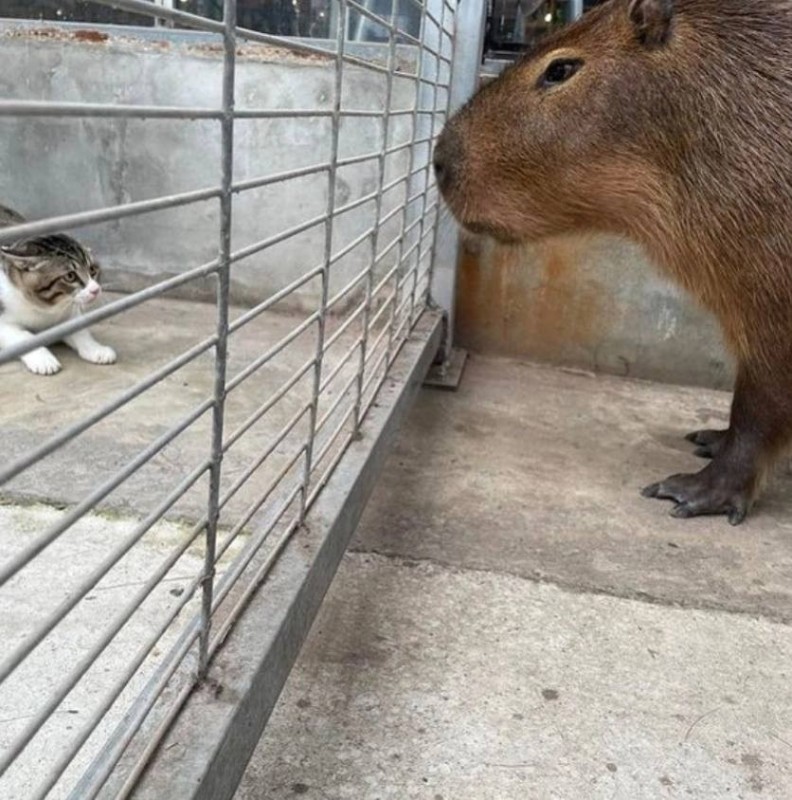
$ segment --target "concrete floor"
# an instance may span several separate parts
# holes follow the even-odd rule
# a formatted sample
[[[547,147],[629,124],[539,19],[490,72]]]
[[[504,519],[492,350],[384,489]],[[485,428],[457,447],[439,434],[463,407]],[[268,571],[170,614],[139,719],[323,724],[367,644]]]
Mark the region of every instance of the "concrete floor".
[[[788,672],[792,659],[792,497],[789,474],[782,474],[745,525],[732,529],[724,519],[673,520],[668,505],[639,497],[640,486],[673,472],[700,467],[682,434],[726,420],[729,398],[721,393],[595,377],[499,359],[473,357],[457,393],[425,389],[395,447],[345,563],[239,790],[237,800],[419,798],[429,800],[655,800],[659,798],[787,798],[792,796],[792,694]],[[98,327],[97,336],[120,351],[119,365],[103,368],[84,365],[65,352],[63,372],[51,379],[28,376],[17,363],[0,366],[0,434],[6,459],[23,453],[55,431],[99,406],[212,331],[213,320],[205,305],[162,301],[146,305]],[[5,559],[207,397],[212,385],[211,361],[204,357],[5,488],[0,517],[0,555]],[[103,503],[50,557],[52,576],[41,594],[20,584],[15,595],[1,596],[0,636],[11,643],[66,596],[84,574],[206,454],[207,419],[202,419]],[[0,697],[0,748],[18,729],[39,689],[50,688],[97,632],[96,619],[108,619],[203,511],[207,488],[200,482],[72,618],[62,647],[46,645],[37,677]],[[238,425],[313,352],[309,336],[229,399],[229,426]],[[269,316],[232,338],[231,375],[296,324],[292,318]],[[56,716],[62,725],[33,754],[53,751],[126,659],[124,639],[88,694],[75,694]],[[295,410],[293,403],[257,426],[228,453],[226,487]],[[200,562],[200,552],[190,550],[148,612],[138,618],[131,635],[144,636]],[[0,797],[24,800],[39,768],[35,757]],[[266,470],[228,506],[224,525],[237,518],[266,480]]]
[[[657,800],[661,798],[787,798],[792,796],[792,595],[792,496],[789,475],[781,474],[747,523],[735,529],[719,518],[679,521],[668,516],[669,505],[639,497],[639,487],[668,473],[700,467],[681,435],[727,419],[728,394],[588,376],[497,359],[473,357],[458,393],[424,390],[378,485],[355,540],[237,794],[237,800],[425,798],[429,800]]]

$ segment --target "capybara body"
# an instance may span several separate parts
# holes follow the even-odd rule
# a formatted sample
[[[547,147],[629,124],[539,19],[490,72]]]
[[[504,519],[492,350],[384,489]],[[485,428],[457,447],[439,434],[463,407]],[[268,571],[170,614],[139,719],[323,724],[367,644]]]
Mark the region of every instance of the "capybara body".
[[[527,241],[579,231],[598,231],[626,236],[642,244],[654,262],[716,315],[737,362],[737,376],[728,431],[699,431],[688,437],[711,462],[697,474],[676,475],[645,488],[644,495],[674,500],[673,515],[726,514],[734,525],[744,520],[759,490],[762,477],[792,438],[792,0],[609,0],[551,38],[480,91],[445,126],[434,155],[439,188],[462,225],[506,241]]]

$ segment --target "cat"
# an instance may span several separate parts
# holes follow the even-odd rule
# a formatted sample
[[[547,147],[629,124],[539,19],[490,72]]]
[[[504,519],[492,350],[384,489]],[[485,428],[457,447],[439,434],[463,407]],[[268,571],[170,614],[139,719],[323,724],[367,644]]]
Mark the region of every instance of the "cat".
[[[77,316],[101,294],[100,267],[88,250],[66,234],[27,237],[8,245],[0,245],[0,348],[9,347],[30,340],[34,334]],[[113,348],[97,343],[87,328],[64,337],[64,341],[84,360],[96,364],[113,364],[117,357]],[[21,356],[21,360],[32,373],[51,376],[61,370],[60,361],[45,347],[39,347]],[[0,205],[0,228],[25,222],[25,218],[11,209]]]

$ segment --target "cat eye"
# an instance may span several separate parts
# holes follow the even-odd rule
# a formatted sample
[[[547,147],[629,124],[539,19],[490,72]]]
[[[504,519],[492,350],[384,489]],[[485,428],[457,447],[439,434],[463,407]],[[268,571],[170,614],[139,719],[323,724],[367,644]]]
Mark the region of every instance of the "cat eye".
[[[539,83],[540,88],[551,88],[565,82],[578,72],[583,65],[582,59],[557,59],[550,63],[541,77]]]
[[[77,272],[71,271],[65,275],[65,281],[69,283],[73,283],[77,281],[78,277],[76,273]]]
[[[97,266],[93,264],[92,263],[89,267],[89,273],[91,277],[96,277],[97,273],[98,275],[99,270]]]

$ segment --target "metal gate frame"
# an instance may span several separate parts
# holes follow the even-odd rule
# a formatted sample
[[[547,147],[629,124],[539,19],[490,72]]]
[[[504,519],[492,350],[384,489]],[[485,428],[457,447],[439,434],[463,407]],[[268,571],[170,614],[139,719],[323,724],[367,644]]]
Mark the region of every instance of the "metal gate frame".
[[[311,54],[328,54],[317,45],[237,28],[235,0],[224,0],[224,20],[218,22],[143,0],[94,0],[103,4],[223,36],[223,101],[220,110],[0,100],[0,115],[191,119],[217,119],[221,132],[222,178],[218,187],[17,225],[0,231],[0,243],[209,199],[220,203],[220,243],[218,259],[40,334],[0,354],[3,363],[201,276],[217,276],[217,333],[119,396],[113,403],[58,434],[0,472],[0,481],[19,474],[201,353],[214,349],[215,391],[181,427],[155,441],[140,457],[71,511],[50,532],[0,568],[0,586],[101,499],[201,414],[211,411],[213,418],[211,457],[175,489],[184,492],[206,471],[210,477],[207,515],[196,530],[206,536],[205,564],[198,588],[203,600],[201,615],[182,631],[185,650],[198,641],[197,680],[167,696],[173,660],[159,668],[69,797],[74,800],[90,797],[194,798],[231,798],[328,588],[376,480],[395,434],[438,351],[447,358],[451,347],[458,247],[453,220],[426,201],[433,184],[430,163],[412,164],[417,144],[430,147],[448,114],[466,100],[476,87],[482,53],[485,0],[394,0],[391,19],[380,18],[357,0],[336,0],[335,105],[327,115],[332,121],[331,163],[310,168],[326,170],[330,181],[326,215],[235,253],[231,246],[231,206],[234,192],[289,179],[296,171],[235,184],[233,178],[234,120],[247,113],[233,110],[237,42],[257,41]],[[241,569],[254,571],[228,617],[218,622],[213,615],[220,591],[214,582],[224,449],[223,410],[229,382],[226,372],[227,341],[231,332],[306,282],[305,275],[233,322],[228,318],[231,263],[318,223],[326,225],[323,265],[307,274],[322,279],[321,307],[295,331],[318,325],[316,356],[308,366],[313,370],[313,398],[305,410],[310,414],[309,439],[295,458],[304,457],[304,479],[289,497],[284,511],[297,501],[300,513],[279,534],[273,550],[254,553]],[[327,470],[315,476],[310,467],[327,455],[325,446],[313,453],[320,395],[330,376],[322,376],[326,317],[334,299],[329,296],[329,269],[340,254],[333,251],[332,220],[339,210],[335,204],[335,174],[341,165],[370,159],[379,162],[379,188],[365,200],[376,200],[375,226],[340,252],[371,242],[371,262],[349,287],[365,285],[361,337],[342,361],[359,355],[359,367],[339,399],[356,388],[356,400],[343,417],[355,426]],[[396,279],[389,324],[371,341],[368,334],[387,305],[376,311],[371,300],[383,283],[374,281],[386,156],[397,149],[386,146],[391,92],[397,70],[397,34],[418,49],[415,107],[397,111],[413,117],[411,155],[408,183],[401,234],[393,244],[400,255],[387,280]],[[341,92],[344,63],[358,64],[387,75],[387,94],[383,112],[341,110]],[[388,29],[387,67],[377,66],[347,52],[345,20],[351,10]],[[382,116],[384,134],[380,152],[339,160],[338,143],[341,117]],[[0,663],[0,678],[8,676],[78,602],[68,598],[48,621]],[[445,108],[437,108],[440,67],[431,81],[423,78],[420,59],[424,51],[448,65]],[[399,2],[416,2],[421,8],[421,34],[410,38],[395,23]],[[417,257],[410,291],[397,272],[408,250],[402,247],[408,230],[417,231]],[[7,767],[36,733],[33,721],[3,758]],[[404,322],[395,330],[399,289],[404,293]],[[422,211],[407,224],[409,204],[422,198]],[[253,110],[248,117],[284,116],[284,111]],[[49,714],[67,695],[46,698]],[[42,785],[53,786],[61,772],[46,775]],[[278,351],[267,351],[253,364],[262,365]],[[163,704],[156,719],[148,716],[153,704]],[[430,265],[421,272],[422,256],[429,255]],[[367,354],[374,363],[366,381]],[[430,282],[418,297],[420,279]],[[79,591],[93,585],[89,575]]]
[[[459,246],[455,223],[449,214],[438,215],[435,234],[431,291],[436,310],[426,311],[399,356],[390,376],[360,431],[363,442],[354,442],[307,516],[299,543],[293,539],[287,544],[261,589],[252,599],[209,666],[206,680],[193,691],[137,780],[130,795],[135,800],[160,800],[164,798],[200,800],[231,800],[297,658],[381,472],[392,443],[434,361],[451,357]],[[444,119],[467,101],[478,85],[483,47],[487,0],[460,0],[454,9],[449,0],[437,0],[437,8],[455,10],[455,41],[448,107],[442,115]],[[342,19],[350,0],[336,0]],[[431,122],[429,128],[435,137],[440,129]],[[100,796],[108,800],[114,796],[110,790]],[[337,52],[344,50],[340,39]]]

